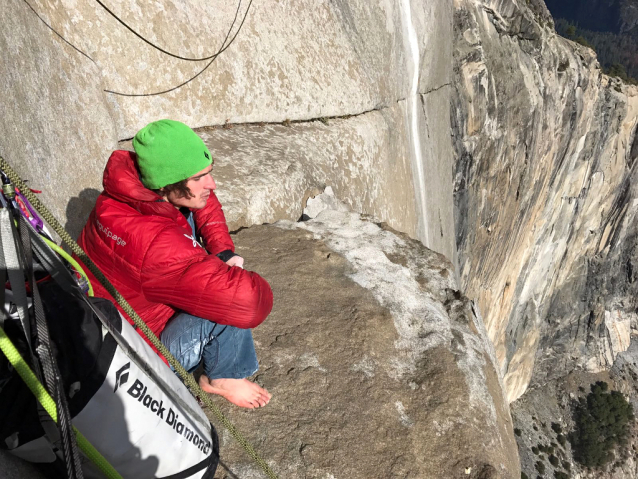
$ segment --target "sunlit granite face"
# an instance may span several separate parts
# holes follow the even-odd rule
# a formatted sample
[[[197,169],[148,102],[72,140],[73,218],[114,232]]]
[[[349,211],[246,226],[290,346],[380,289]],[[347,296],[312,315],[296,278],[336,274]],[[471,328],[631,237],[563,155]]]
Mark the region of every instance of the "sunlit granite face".
[[[522,395],[530,383],[542,384],[546,379],[559,376],[578,366],[594,372],[609,367],[617,353],[627,348],[632,332],[636,333],[635,297],[636,225],[634,166],[637,155],[638,90],[602,75],[592,51],[555,35],[545,6],[534,2],[458,0],[455,4],[455,71],[452,116],[457,163],[455,184],[456,226],[462,283],[469,297],[477,299],[503,371],[510,402]]]

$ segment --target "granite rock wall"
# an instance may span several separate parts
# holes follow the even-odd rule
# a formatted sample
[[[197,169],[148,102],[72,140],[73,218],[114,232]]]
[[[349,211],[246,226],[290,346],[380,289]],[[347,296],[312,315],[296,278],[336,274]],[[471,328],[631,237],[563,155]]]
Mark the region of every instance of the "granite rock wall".
[[[109,153],[117,145],[118,133],[111,109],[103,93],[101,67],[80,53],[54,33],[27,3],[21,0],[10,0],[0,4],[0,16],[3,20],[3,27],[0,31],[0,86],[3,92],[0,102],[0,154],[35,188],[43,190],[42,198],[59,219],[67,218],[68,202],[86,188],[99,187],[101,179],[98,173],[104,166]],[[73,201],[71,218],[75,216],[87,217],[91,207],[88,203]],[[69,13],[61,10],[60,15]]]
[[[335,174],[347,178],[351,159],[371,165],[410,165],[399,173],[402,191],[362,192],[342,181],[341,198],[418,239],[449,257],[455,258],[452,191],[452,152],[448,125],[451,67],[452,8],[448,2],[421,3],[405,0],[351,1],[243,1],[215,4],[201,0],[187,3],[176,1],[77,2],[73,0],[9,0],[0,8],[10,27],[0,33],[2,44],[0,86],[11,94],[1,102],[4,114],[0,153],[37,187],[45,191],[43,198],[59,218],[66,218],[71,234],[77,235],[100,188],[102,170],[109,151],[150,121],[169,117],[197,127],[274,124],[285,125],[322,119],[332,137],[360,128],[361,121],[329,123],[330,119],[370,116],[371,132],[359,131],[356,138],[346,134],[331,151]],[[244,211],[240,216],[259,220],[294,219],[287,210],[299,211],[299,204],[283,208],[266,197],[254,208],[276,212],[266,216]],[[292,144],[307,139],[309,152],[325,137],[322,130],[316,138],[307,131],[304,137],[293,135]],[[382,184],[388,171],[371,167],[367,173],[373,183]],[[243,144],[229,154],[260,157],[260,151]],[[258,166],[266,178],[279,174],[265,163]],[[310,186],[319,192],[327,185],[318,181]],[[25,149],[22,132],[33,139]],[[314,168],[311,164],[298,164],[300,169]],[[230,158],[220,157],[217,164],[223,165]],[[388,146],[378,149],[379,140]]]
[[[617,353],[627,348],[638,327],[635,311],[636,217],[635,165],[638,154],[638,90],[602,74],[593,51],[555,35],[551,16],[540,2],[456,0],[455,5],[454,93],[452,112],[454,144],[457,161],[455,180],[456,229],[461,279],[467,295],[477,300],[501,365],[510,402],[520,397],[529,385],[539,385],[576,367],[596,372],[609,367]]]

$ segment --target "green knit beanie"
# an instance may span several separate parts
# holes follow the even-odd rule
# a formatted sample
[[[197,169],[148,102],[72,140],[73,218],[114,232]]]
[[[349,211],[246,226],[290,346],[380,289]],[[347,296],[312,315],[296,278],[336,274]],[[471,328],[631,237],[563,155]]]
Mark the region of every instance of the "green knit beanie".
[[[157,189],[186,179],[204,169],[212,163],[210,151],[199,136],[191,128],[180,122],[166,119],[153,122],[141,129],[135,136],[133,140],[133,147],[137,156],[137,162],[141,175],[141,180],[145,187],[151,189]]]

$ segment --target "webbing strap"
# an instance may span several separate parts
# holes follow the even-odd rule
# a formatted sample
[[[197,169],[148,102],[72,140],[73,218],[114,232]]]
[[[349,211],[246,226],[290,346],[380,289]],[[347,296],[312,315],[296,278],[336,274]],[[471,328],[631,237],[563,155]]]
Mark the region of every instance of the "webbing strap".
[[[20,217],[19,222],[23,251],[25,255],[27,277],[33,293],[33,306],[36,324],[37,335],[36,348],[44,374],[48,390],[54,398],[57,406],[58,416],[57,423],[60,431],[62,450],[69,479],[83,479],[83,473],[74,437],[72,435],[71,417],[68,406],[62,380],[57,363],[51,348],[51,341],[48,327],[37,283],[35,279],[33,268],[33,257],[28,226],[32,226],[26,220]]]
[[[0,253],[0,306],[2,309],[0,312],[0,327],[4,327],[5,313],[7,313],[5,306],[5,288],[7,276],[6,268],[6,264],[4,254]],[[0,251],[2,248],[2,237],[0,234]]]
[[[17,312],[25,334],[27,342],[31,349],[32,343],[31,329],[28,314],[28,304],[22,266],[19,258],[15,241],[16,236],[9,211],[3,207],[0,211],[0,235],[2,239],[3,254],[8,274],[9,280],[12,286],[13,297],[17,308]]]
[[[18,235],[8,208],[4,207],[0,209],[0,233],[2,250],[0,254],[4,259],[9,279],[12,287],[13,301],[28,344],[31,363],[35,366],[38,379],[42,380],[38,359],[33,353],[32,337],[31,328],[23,267],[20,257],[16,240]],[[49,441],[57,447],[61,447],[60,436],[57,426],[39,403],[38,406],[38,416],[43,429]],[[4,293],[4,283],[2,287]]]
[[[5,332],[0,326],[0,349],[5,355],[11,364],[35,396],[38,402],[47,412],[53,421],[58,422],[58,412],[54,401],[17,350]],[[109,479],[123,479],[120,475],[77,429],[73,427],[74,432],[79,446],[82,451],[102,472]]]
[[[194,396],[199,397],[206,406],[213,412],[234,438],[244,449],[247,453],[262,469],[270,479],[277,479],[276,474],[243,436],[226,417],[219,408],[199,386],[194,379],[173,356],[167,348],[163,345],[146,324],[87,255],[64,229],[58,221],[29,189],[4,158],[0,156],[0,167],[14,184],[18,188],[40,215],[54,230],[73,252],[87,267],[134,322],[137,327],[142,331],[155,347],[169,362],[182,379]]]
[[[52,361],[52,354],[48,345],[49,341],[48,329],[42,322],[44,315],[40,301],[39,295],[33,294],[33,308],[35,319],[36,338],[35,345],[36,355],[33,354],[33,347],[29,347],[32,363],[36,369],[38,379],[42,381],[43,377],[49,392],[54,398],[58,398],[56,381]],[[62,450],[66,460],[68,457],[68,440],[64,440],[62,431],[57,423],[52,420],[42,405],[38,404],[38,415],[40,423],[49,441],[57,448]],[[34,283],[32,262],[30,245],[23,243],[20,258],[26,260],[27,271],[19,270],[20,285],[24,286],[24,276],[26,272],[29,283]],[[19,237],[17,230],[13,228],[14,222],[11,214],[9,212],[9,222],[12,226],[11,230],[15,240]],[[31,321],[30,314],[27,323]],[[29,308],[26,313],[29,314]]]

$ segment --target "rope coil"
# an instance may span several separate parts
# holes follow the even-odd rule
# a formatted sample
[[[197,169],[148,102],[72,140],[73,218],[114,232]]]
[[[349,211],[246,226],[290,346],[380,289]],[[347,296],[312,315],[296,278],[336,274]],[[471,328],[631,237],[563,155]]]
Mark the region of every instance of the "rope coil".
[[[199,397],[204,404],[211,409],[217,418],[244,449],[249,456],[256,462],[270,479],[277,479],[277,476],[251,445],[228,419],[219,408],[195,381],[192,375],[188,373],[154,334],[123,297],[76,242],[70,236],[57,220],[23,182],[19,176],[2,156],[0,156],[0,167],[10,179],[12,183],[20,189],[31,204],[41,216],[54,230],[71,250],[94,275],[133,321],[136,327],[143,332],[156,349],[160,352],[179,375],[190,391],[195,397]]]

